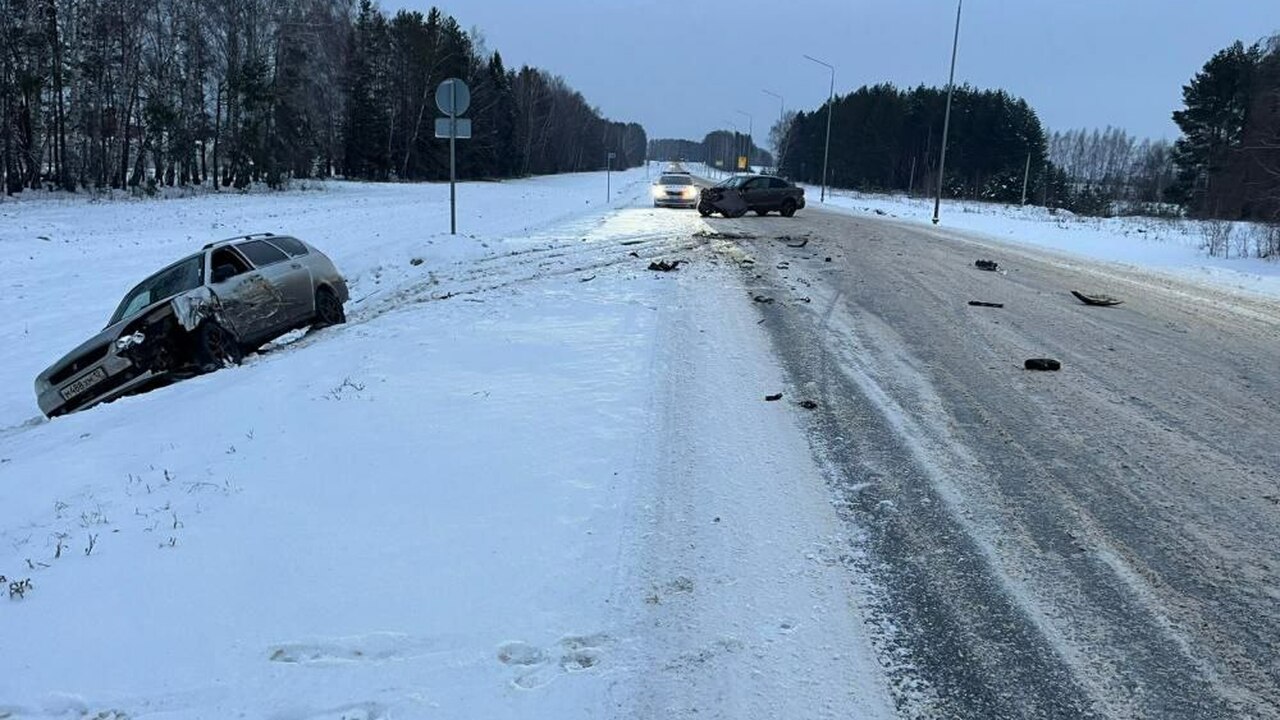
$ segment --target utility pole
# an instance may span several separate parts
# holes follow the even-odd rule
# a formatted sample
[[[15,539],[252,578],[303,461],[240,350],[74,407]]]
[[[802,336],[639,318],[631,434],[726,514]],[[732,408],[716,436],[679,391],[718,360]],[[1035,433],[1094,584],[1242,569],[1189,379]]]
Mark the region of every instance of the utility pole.
[[[932,221],[935,225],[939,223],[940,204],[945,176],[945,165],[953,91],[954,85],[954,75],[958,45],[962,5],[963,0],[958,0],[949,79],[941,149],[940,156],[938,184]]]
[[[1021,205],[1026,205],[1029,177],[1029,172],[1031,160],[1031,154],[1028,152],[1024,174],[1024,180],[1022,190]]]
[[[912,160],[910,174],[908,192],[908,197],[912,197],[914,192],[914,179],[916,168],[917,158],[913,155]]]
[[[744,115],[748,118],[749,128],[745,143],[746,148],[744,153],[747,158],[747,171],[750,172],[752,163],[751,160],[752,149],[754,145],[753,132],[753,119],[752,115],[740,110],[734,112]]]
[[[835,70],[834,66],[806,54],[803,56],[811,61],[824,66],[830,70],[830,84],[828,106],[826,136],[824,148],[824,155],[822,181],[822,188],[820,198],[820,202],[825,202],[825,198],[827,186],[829,150],[834,94],[834,76]]]
[[[783,96],[764,88],[762,92],[778,99],[780,104],[778,127],[781,128],[785,115],[785,102]],[[774,159],[775,173],[781,173],[780,165],[781,161],[782,149],[780,146],[774,148],[776,155]],[[785,143],[785,138],[781,141]]]

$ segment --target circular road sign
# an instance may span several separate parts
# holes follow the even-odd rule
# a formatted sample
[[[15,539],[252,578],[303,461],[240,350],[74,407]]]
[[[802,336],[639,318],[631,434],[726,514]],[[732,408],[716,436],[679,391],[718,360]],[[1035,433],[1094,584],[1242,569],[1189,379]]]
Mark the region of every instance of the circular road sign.
[[[446,115],[461,116],[466,112],[470,105],[470,90],[464,81],[458,78],[449,78],[440,83],[435,96],[437,105],[440,111]]]

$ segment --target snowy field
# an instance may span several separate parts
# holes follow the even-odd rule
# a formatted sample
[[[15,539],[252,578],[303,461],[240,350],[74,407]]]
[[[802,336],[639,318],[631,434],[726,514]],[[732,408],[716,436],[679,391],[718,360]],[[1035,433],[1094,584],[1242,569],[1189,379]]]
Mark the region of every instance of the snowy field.
[[[1236,291],[1280,297],[1280,262],[1238,257],[1222,258],[1209,257],[1203,248],[1207,223],[1187,220],[1138,217],[1101,219],[1076,216],[1063,210],[1053,214],[1043,207],[947,200],[942,204],[940,229],[947,232],[959,230],[977,239],[989,239],[1137,267]],[[932,226],[933,203],[931,199],[836,190],[827,195],[827,208]],[[1245,223],[1232,223],[1235,239],[1243,240],[1262,229]],[[819,206],[820,187],[805,186],[810,207]]]
[[[0,602],[0,717],[285,718],[890,717],[892,704],[860,623],[858,593],[835,558],[848,544],[790,402],[762,402],[784,382],[726,251],[692,236],[706,225],[691,211],[653,210],[643,169],[615,175],[613,208],[605,207],[602,174],[461,186],[460,236],[447,235],[447,186],[327,184],[315,191],[141,202],[27,201],[0,203],[0,535],[0,575],[32,581],[23,597]],[[327,251],[353,283],[348,324],[280,342],[237,367],[49,422],[39,419],[30,388],[34,374],[100,327],[122,293],[145,274],[211,240],[252,231],[291,232]],[[675,274],[647,271],[653,258],[686,260]]]

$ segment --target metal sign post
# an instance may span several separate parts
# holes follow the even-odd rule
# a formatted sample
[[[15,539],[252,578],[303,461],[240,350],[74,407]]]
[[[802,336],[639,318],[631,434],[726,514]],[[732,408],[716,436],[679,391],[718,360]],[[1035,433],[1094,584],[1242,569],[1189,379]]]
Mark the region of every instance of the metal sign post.
[[[449,138],[450,147],[450,233],[456,235],[456,139],[467,139],[471,137],[471,119],[459,117],[470,107],[470,92],[465,82],[457,78],[449,78],[439,84],[436,93],[436,104],[440,111],[446,114],[448,118],[437,118],[435,132],[437,138]]]
[[[611,204],[611,161],[616,157],[616,153],[608,151],[606,159],[606,201]]]

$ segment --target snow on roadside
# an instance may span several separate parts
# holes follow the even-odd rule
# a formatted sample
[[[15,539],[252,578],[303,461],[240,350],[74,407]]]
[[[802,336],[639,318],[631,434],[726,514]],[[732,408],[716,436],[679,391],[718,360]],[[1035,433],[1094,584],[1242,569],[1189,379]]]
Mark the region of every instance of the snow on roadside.
[[[1053,214],[1043,207],[948,200],[942,205],[940,232],[966,231],[976,238],[1031,246],[1156,271],[1192,281],[1238,291],[1280,297],[1280,263],[1254,258],[1213,258],[1202,250],[1207,225],[1201,221],[1136,217],[1102,219],[1077,216],[1063,210]],[[891,218],[932,227],[933,200],[895,195],[860,193],[846,190],[829,191],[825,207],[855,214]],[[1263,229],[1245,223],[1233,223],[1233,233],[1239,240]],[[823,207],[818,202],[819,186],[805,186],[810,207]]]
[[[454,239],[421,227],[439,219],[410,186],[349,186],[267,202],[214,198],[127,207],[23,207],[29,230],[55,226],[66,242],[5,238],[1,258],[22,267],[25,300],[54,303],[21,343],[27,352],[53,352],[102,313],[132,276],[187,251],[205,237],[176,238],[221,216],[219,237],[275,223],[324,247],[354,279],[350,321],[249,358],[247,364],[49,422],[27,424],[30,379],[7,364],[23,351],[6,347],[0,419],[0,573],[33,580],[29,594],[0,606],[0,717],[278,717],[285,718],[645,716],[633,709],[670,710],[674,716],[836,717],[857,706],[873,718],[891,715],[841,567],[829,561],[842,533],[789,405],[762,401],[783,379],[731,274],[714,268],[690,236],[703,225],[693,212],[648,209],[642,170],[630,174],[618,212],[577,208],[598,177],[559,178],[491,186],[493,212],[482,234]],[[650,256],[693,260],[673,275],[645,271]],[[79,282],[59,284],[70,263]],[[11,338],[21,315],[4,315]]]
[[[20,199],[0,203],[0,336],[7,339],[0,347],[0,429],[38,415],[31,384],[39,372],[101,328],[127,290],[151,273],[214,240],[252,232],[291,233],[313,243],[331,257],[352,283],[352,299],[360,299],[394,285],[410,273],[424,274],[456,262],[547,240],[542,230],[579,217],[603,218],[606,209],[603,173],[581,173],[496,183],[459,184],[459,236],[448,235],[448,184],[390,184],[327,182],[308,186],[315,189],[270,193],[205,195],[180,199],[101,202],[89,197]],[[641,168],[615,174],[613,186],[616,203],[632,201],[645,191],[645,171]],[[424,261],[419,267],[407,265],[414,258]]]

